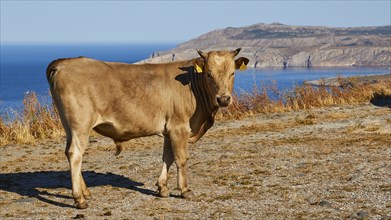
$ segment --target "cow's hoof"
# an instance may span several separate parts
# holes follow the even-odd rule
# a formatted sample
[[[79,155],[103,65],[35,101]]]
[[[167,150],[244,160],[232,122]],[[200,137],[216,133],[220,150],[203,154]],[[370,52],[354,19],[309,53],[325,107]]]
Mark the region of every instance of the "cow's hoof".
[[[92,197],[92,196],[89,190],[85,191],[87,192],[83,192],[83,195],[85,199],[91,199]]]
[[[86,202],[82,203],[80,203],[76,202],[75,205],[77,209],[84,209],[88,208],[88,204]]]
[[[191,199],[195,198],[195,197],[194,193],[190,190],[183,192],[182,195],[185,199]]]
[[[166,189],[160,189],[159,192],[159,196],[165,198],[169,197],[170,196],[170,192],[169,192],[168,188],[164,188]]]

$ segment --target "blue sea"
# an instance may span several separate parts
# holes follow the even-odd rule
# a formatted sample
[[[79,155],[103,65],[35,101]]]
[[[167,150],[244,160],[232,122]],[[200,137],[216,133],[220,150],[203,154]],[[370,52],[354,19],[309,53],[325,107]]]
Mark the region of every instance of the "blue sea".
[[[153,52],[170,49],[176,46],[175,44],[130,44],[126,45],[112,44],[106,44],[92,45],[88,44],[80,45],[29,45],[1,44],[0,98],[0,114],[12,109],[20,109],[22,105],[22,101],[26,93],[33,91],[41,97],[47,97],[49,90],[45,72],[47,66],[51,61],[59,58],[83,56],[106,61],[114,61],[131,63],[148,58]],[[305,81],[330,77],[364,75],[391,72],[391,67],[374,68],[372,67],[351,67],[347,68],[301,68],[251,69],[241,72],[236,72],[234,89],[238,93],[252,90],[255,83],[259,89],[271,82],[275,81],[279,89],[288,90],[294,85],[303,83]]]

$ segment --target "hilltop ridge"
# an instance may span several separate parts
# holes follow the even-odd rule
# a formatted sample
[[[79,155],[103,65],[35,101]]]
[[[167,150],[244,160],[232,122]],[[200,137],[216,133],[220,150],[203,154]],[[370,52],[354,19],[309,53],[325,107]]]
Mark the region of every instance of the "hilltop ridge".
[[[250,60],[249,67],[258,68],[267,67],[320,66],[318,67],[331,66],[389,66],[391,63],[391,26],[355,27],[349,27],[301,26],[286,25],[275,22],[270,24],[260,23],[248,26],[240,27],[228,27],[224,29],[217,29],[185,42],[170,50],[154,52],[149,59],[139,62],[157,63],[178,60],[190,59],[197,56],[195,49],[208,50],[230,50],[238,47],[242,47],[241,55],[248,57]]]

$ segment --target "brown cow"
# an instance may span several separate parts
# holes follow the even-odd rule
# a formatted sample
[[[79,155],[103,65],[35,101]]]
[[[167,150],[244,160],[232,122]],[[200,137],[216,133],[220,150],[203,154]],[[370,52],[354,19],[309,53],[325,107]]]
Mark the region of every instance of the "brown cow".
[[[250,61],[244,57],[233,59],[240,52],[240,48],[234,51],[213,51],[206,53],[199,51],[200,58],[184,61],[160,64],[130,64],[99,61],[83,57],[57,60],[50,63],[47,69],[47,77],[52,95],[60,116],[67,138],[66,149],[65,153],[69,162],[72,182],[72,194],[77,208],[83,209],[88,207],[85,198],[91,195],[81,175],[82,156],[88,143],[89,133],[93,129],[100,134],[112,138],[117,144],[117,153],[121,151],[120,143],[135,138],[154,135],[164,135],[163,156],[163,168],[157,183],[160,197],[168,197],[167,174],[170,167],[175,160],[178,173],[178,185],[184,198],[192,198],[194,195],[187,185],[186,167],[188,142],[197,142],[213,124],[215,115],[219,107],[225,107],[232,103],[231,95],[233,88],[235,69],[242,69]]]

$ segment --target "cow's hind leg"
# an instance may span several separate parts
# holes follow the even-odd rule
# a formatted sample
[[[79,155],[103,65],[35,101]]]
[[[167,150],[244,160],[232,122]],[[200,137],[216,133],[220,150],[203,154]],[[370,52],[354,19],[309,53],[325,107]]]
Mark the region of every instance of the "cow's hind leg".
[[[172,149],[171,142],[169,138],[165,137],[164,139],[163,152],[163,166],[161,174],[156,185],[158,186],[159,195],[162,197],[168,197],[169,195],[169,190],[167,186],[168,174],[169,169],[172,164],[174,161],[174,157]]]
[[[190,199],[194,197],[194,195],[192,191],[188,188],[187,183],[187,166],[186,168],[188,154],[187,149],[187,145],[190,133],[186,128],[186,126],[181,127],[183,128],[179,127],[170,133],[172,147],[176,165],[177,165],[178,181],[178,187],[180,188],[182,196],[187,199]]]
[[[66,155],[69,162],[72,182],[72,193],[75,203],[76,208],[80,209],[84,209],[88,207],[88,206],[85,200],[85,195],[87,196],[90,194],[87,188],[81,173],[81,169],[82,157],[84,153],[86,146],[88,142],[88,132],[83,135],[76,135],[73,131],[70,138],[69,136],[66,150]]]

